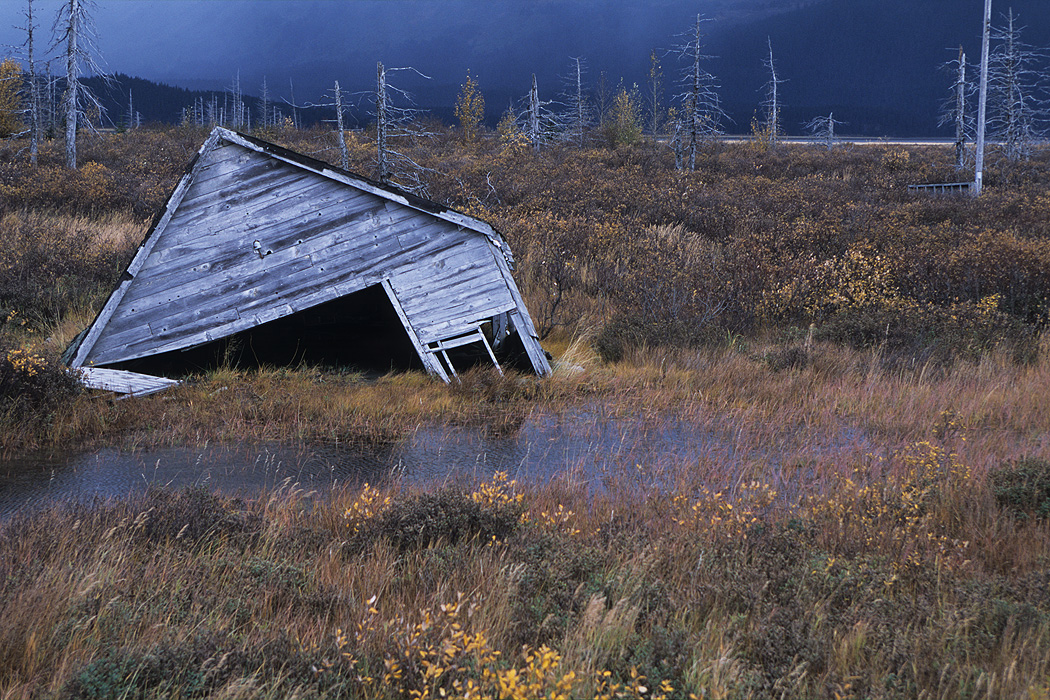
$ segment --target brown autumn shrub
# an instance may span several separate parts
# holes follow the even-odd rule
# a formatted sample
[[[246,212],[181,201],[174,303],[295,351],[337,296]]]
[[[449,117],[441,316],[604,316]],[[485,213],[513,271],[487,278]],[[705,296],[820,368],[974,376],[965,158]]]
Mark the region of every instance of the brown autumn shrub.
[[[75,374],[68,371],[59,360],[56,353],[19,345],[5,334],[0,333],[0,422],[8,420],[23,421],[28,415],[38,419],[48,416],[61,404],[70,400],[83,390]]]
[[[145,225],[128,217],[98,217],[70,216],[51,211],[23,209],[0,214],[0,312],[27,324],[32,329],[39,329],[54,323],[71,310],[89,307],[108,294],[127,265]]]
[[[908,312],[888,321],[891,329],[948,317],[995,296],[997,311],[1033,330],[1044,327],[1050,307],[1050,225],[1050,153],[1039,151],[1024,165],[991,161],[982,198],[909,195],[907,184],[958,180],[948,148],[849,145],[831,150],[786,144],[765,150],[731,144],[709,143],[698,152],[696,172],[676,171],[670,149],[648,141],[616,147],[551,145],[537,151],[517,140],[486,133],[467,149],[451,129],[429,122],[432,139],[402,139],[397,146],[425,169],[415,173],[431,198],[493,223],[508,238],[518,263],[516,274],[541,333],[634,318],[627,326],[705,325],[744,333],[830,323],[825,335],[856,345],[872,342],[858,307],[877,308],[885,337],[887,302]],[[64,212],[129,210],[143,216],[156,210],[205,137],[203,128],[135,130],[84,140],[82,171],[65,172],[55,143],[43,148],[40,168],[31,170],[10,144],[0,150],[0,190],[6,210],[47,205]],[[282,146],[337,164],[341,151],[332,132],[273,127],[261,134]],[[374,166],[374,134],[367,130],[344,134],[351,170],[371,177]],[[643,341],[681,343],[680,333],[656,332]],[[953,333],[953,323],[938,321],[925,329]],[[878,303],[856,296],[875,292]],[[982,340],[966,346],[984,348],[990,344]]]

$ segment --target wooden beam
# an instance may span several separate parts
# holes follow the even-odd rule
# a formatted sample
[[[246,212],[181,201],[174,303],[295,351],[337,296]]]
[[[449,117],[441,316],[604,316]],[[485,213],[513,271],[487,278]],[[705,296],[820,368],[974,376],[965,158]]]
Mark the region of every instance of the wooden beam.
[[[407,334],[420,359],[428,373],[439,377],[448,384],[450,379],[438,360],[425,349],[400,303],[388,279],[383,279],[382,285],[392,306],[400,319]]]

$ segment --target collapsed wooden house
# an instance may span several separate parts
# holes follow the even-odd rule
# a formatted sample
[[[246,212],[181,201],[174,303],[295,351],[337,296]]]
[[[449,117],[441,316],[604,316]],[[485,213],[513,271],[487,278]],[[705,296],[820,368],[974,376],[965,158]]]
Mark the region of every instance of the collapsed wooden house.
[[[363,358],[395,366],[418,366],[448,382],[467,352],[495,364],[512,355],[541,376],[551,371],[520,293],[511,276],[512,255],[501,235],[485,222],[243,134],[217,127],[201,148],[147,234],[122,279],[92,324],[74,341],[65,354],[70,367],[81,369],[87,385],[143,393],[171,382],[150,383],[148,375],[180,373],[232,358],[283,366],[301,363],[352,364]]]

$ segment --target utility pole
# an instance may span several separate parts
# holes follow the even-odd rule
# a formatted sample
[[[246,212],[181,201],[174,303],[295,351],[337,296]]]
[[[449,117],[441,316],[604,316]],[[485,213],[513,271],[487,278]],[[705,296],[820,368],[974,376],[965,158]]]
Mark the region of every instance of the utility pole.
[[[975,196],[980,195],[982,190],[987,106],[989,45],[992,0],[985,0],[982,40],[981,70],[979,94],[978,127],[976,147],[975,176],[973,192]]]

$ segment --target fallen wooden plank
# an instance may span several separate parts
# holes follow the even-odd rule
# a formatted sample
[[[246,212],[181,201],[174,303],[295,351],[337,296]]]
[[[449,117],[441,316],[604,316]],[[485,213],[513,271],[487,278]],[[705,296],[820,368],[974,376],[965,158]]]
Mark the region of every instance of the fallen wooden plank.
[[[138,396],[144,396],[164,390],[180,383],[176,380],[122,370],[118,370],[98,367],[81,367],[76,370],[79,379],[87,388],[105,390],[123,394]]]

